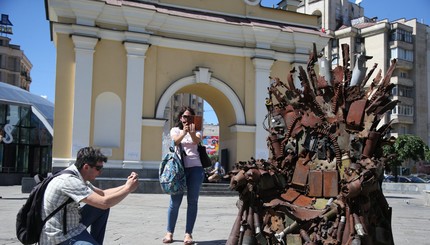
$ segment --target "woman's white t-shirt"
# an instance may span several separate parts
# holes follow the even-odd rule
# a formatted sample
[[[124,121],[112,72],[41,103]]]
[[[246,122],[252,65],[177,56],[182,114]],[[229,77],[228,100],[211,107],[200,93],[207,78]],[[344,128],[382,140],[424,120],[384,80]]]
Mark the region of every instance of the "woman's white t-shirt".
[[[202,167],[198,151],[197,150],[197,144],[193,143],[192,139],[189,133],[187,133],[181,142],[183,151],[184,162],[185,168],[196,167]],[[181,134],[182,130],[177,127],[173,127],[170,132],[171,137],[173,140],[173,136],[177,136]],[[196,135],[200,135],[199,131]],[[178,148],[178,146],[175,147]]]

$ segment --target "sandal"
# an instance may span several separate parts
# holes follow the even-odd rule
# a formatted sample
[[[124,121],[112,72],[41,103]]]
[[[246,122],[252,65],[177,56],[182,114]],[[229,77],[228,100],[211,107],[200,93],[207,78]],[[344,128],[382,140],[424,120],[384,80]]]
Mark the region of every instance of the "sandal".
[[[164,244],[168,244],[173,242],[173,234],[171,233],[167,233],[162,240],[162,241]]]
[[[186,234],[184,240],[184,245],[189,245],[194,244],[194,242],[191,234]]]

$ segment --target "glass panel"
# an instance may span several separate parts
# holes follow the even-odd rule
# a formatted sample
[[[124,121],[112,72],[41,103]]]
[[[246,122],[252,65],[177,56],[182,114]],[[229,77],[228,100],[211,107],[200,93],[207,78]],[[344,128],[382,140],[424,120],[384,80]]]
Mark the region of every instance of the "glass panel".
[[[48,131],[44,128],[43,128],[39,130],[39,135],[40,145],[51,145],[52,141],[52,138]]]
[[[14,105],[9,105],[9,109],[6,118],[6,124],[16,125],[19,124],[20,117],[19,116],[19,107]]]
[[[35,127],[34,127],[30,129],[30,142],[28,142],[32,145],[39,145],[39,128]]]
[[[30,142],[30,129],[28,128],[21,128],[20,131],[20,144],[29,144]]]
[[[7,109],[7,105],[5,104],[0,104],[0,124],[5,124],[6,114]]]
[[[3,159],[2,172],[6,173],[15,172],[16,172],[15,166],[16,156],[16,145],[14,144],[3,144]]]
[[[19,148],[17,158],[17,172],[28,172],[28,168],[29,150],[29,146],[27,145],[20,145]]]
[[[3,144],[0,144],[0,172],[3,172],[3,155],[4,149]]]
[[[28,107],[21,107],[20,114],[20,126],[25,127],[29,127],[30,125],[30,117],[31,109]]]
[[[50,170],[49,166],[52,161],[52,151],[51,147],[41,147],[40,150],[40,170],[42,174],[48,173]]]

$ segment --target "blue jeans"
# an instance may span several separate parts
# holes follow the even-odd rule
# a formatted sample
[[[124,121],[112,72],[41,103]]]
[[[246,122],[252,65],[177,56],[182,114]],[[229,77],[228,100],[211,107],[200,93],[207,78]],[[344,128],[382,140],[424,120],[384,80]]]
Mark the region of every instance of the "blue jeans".
[[[187,204],[188,202],[186,221],[186,228],[185,233],[192,234],[197,215],[198,205],[198,201],[200,189],[203,182],[204,176],[204,169],[201,167],[193,167],[189,168],[185,168],[186,179],[187,185]],[[177,195],[171,195],[170,203],[168,209],[167,232],[174,233],[175,228],[178,216],[179,209],[183,198],[183,194],[179,194]]]
[[[85,205],[80,209],[81,215],[81,223],[87,227],[91,226],[91,231],[89,234],[87,230],[85,230],[78,235],[67,240],[59,244],[62,245],[102,245],[104,239],[106,227],[110,209],[103,210],[89,205]]]

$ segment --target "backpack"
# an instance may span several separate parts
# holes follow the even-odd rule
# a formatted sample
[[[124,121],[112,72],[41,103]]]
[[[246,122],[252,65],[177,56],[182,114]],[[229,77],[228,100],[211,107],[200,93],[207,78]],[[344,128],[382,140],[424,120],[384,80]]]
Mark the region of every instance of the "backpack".
[[[16,224],[16,234],[19,241],[24,244],[31,244],[38,243],[44,224],[59,211],[64,207],[65,211],[63,222],[63,232],[66,233],[66,208],[65,206],[74,200],[70,198],[56,209],[49,215],[47,216],[45,220],[42,220],[42,207],[44,198],[44,194],[47,187],[50,181],[54,178],[62,174],[76,174],[70,170],[63,170],[54,175],[49,176],[39,182],[32,190],[26,202],[23,206],[19,211],[17,215]]]
[[[175,154],[175,148],[172,140],[172,146],[169,148],[170,152],[166,154],[159,166],[159,181],[162,189],[164,193],[171,195],[181,194],[185,192],[186,188],[186,179],[185,174],[184,167],[180,158],[176,152]]]

